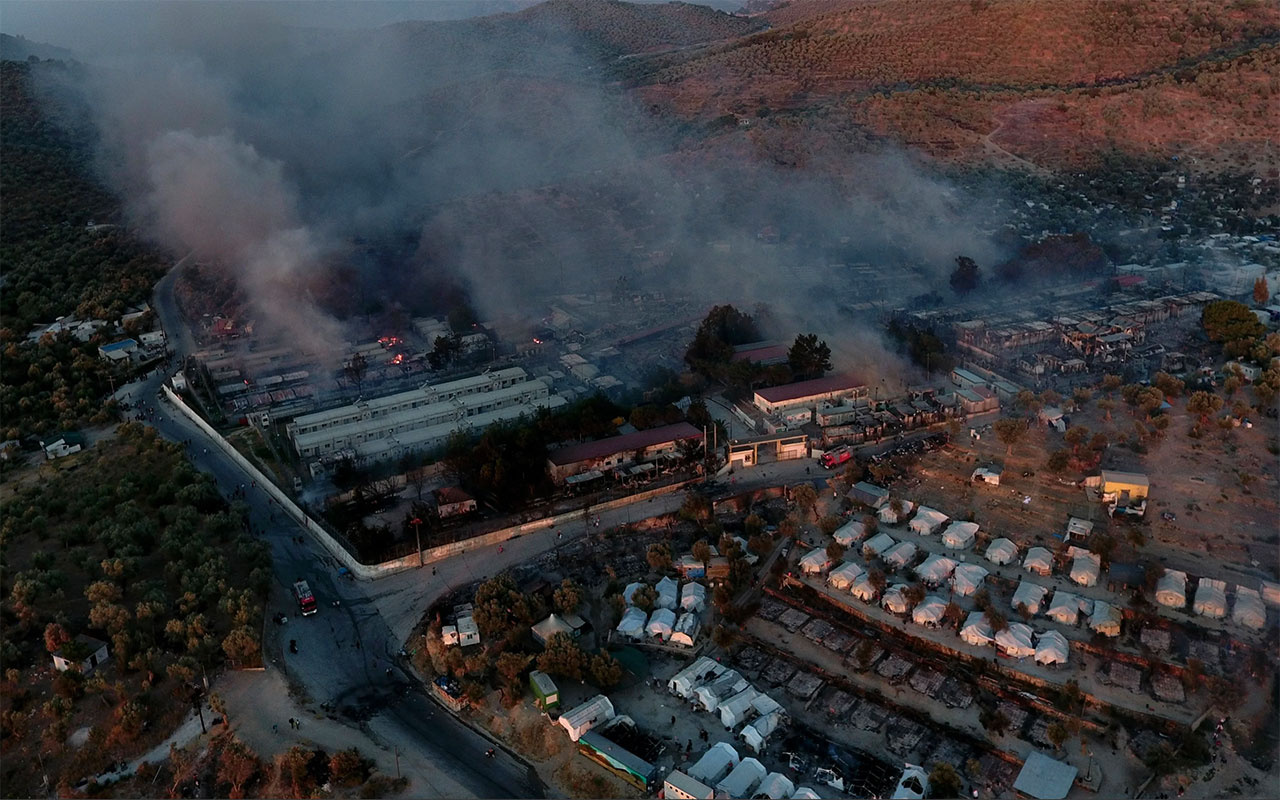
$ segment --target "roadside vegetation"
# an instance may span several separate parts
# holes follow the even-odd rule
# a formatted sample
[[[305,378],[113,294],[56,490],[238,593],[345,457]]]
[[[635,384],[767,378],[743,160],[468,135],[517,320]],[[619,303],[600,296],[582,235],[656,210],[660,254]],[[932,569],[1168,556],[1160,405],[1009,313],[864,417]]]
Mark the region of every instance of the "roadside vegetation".
[[[102,223],[116,222],[118,202],[91,178],[90,134],[83,124],[76,125],[76,110],[53,107],[35,97],[32,71],[65,72],[76,68],[55,62],[28,63],[0,61],[0,137],[4,142],[4,158],[0,160],[0,189],[4,196],[4,223],[0,228],[0,263],[4,264],[5,291],[0,292],[0,345],[3,349],[4,369],[0,373],[0,416],[5,440],[111,420],[112,408],[101,402],[116,377],[97,356],[98,336],[83,343],[69,333],[28,341],[26,335],[35,325],[72,315],[79,319],[117,320],[127,307],[146,300],[164,269],[159,257],[122,228]]]
[[[87,795],[198,797],[211,790],[210,796],[234,798],[306,798],[318,796],[341,798],[394,796],[407,788],[408,779],[391,777],[378,772],[375,761],[354,747],[331,753],[322,749],[294,746],[270,759],[264,759],[231,732],[220,732],[201,748],[171,749],[168,761],[161,765],[143,765],[135,775],[123,782],[104,786],[90,784],[85,790]]]
[[[259,665],[263,602],[272,578],[268,546],[248,533],[241,508],[225,504],[211,478],[193,469],[179,446],[159,439],[151,428],[126,422],[115,437],[52,468],[0,507],[2,653],[5,689],[0,706],[0,731],[6,756],[3,779],[9,794],[38,793],[43,773],[57,786],[100,773],[112,762],[135,755],[164,737],[203,691],[203,679],[225,668]],[[107,644],[108,661],[85,675],[76,669],[55,672],[50,652],[74,653],[83,634]],[[79,747],[67,740],[80,730]]]

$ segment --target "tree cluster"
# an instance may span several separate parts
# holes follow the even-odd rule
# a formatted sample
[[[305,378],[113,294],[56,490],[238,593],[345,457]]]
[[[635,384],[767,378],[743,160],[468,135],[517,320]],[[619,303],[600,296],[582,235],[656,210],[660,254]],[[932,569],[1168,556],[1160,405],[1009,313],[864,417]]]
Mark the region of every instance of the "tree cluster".
[[[39,734],[62,737],[82,695],[95,694],[117,711],[96,754],[103,760],[129,746],[148,722],[168,712],[166,704],[176,701],[184,706],[201,674],[225,664],[252,666],[261,662],[262,607],[272,578],[269,547],[248,532],[242,506],[227,507],[210,477],[197,471],[185,460],[180,446],[160,440],[151,429],[132,423],[120,426],[116,439],[103,441],[82,456],[79,468],[21,488],[0,510],[0,535],[4,543],[4,569],[0,579],[4,633],[0,649],[6,669],[25,685],[35,687],[48,672],[50,648],[64,646],[81,633],[107,642],[110,660],[86,680],[74,672],[58,679],[58,705],[12,705],[0,721],[12,759],[34,752]]]

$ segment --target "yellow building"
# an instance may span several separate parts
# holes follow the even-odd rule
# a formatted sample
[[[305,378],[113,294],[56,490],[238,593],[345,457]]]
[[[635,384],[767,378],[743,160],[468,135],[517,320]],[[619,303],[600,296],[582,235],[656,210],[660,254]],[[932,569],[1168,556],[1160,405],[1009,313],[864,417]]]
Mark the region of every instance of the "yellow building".
[[[1136,502],[1146,498],[1149,492],[1149,480],[1147,476],[1137,473],[1103,470],[1101,474],[1101,492],[1104,496],[1114,494],[1124,506],[1126,498],[1129,502]]]

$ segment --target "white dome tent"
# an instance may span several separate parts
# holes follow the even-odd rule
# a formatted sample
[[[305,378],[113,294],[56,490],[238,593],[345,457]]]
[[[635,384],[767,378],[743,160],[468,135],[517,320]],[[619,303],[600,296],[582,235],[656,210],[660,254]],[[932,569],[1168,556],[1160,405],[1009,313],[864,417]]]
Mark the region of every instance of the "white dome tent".
[[[955,566],[951,579],[951,584],[954,592],[961,596],[969,596],[975,593],[989,574],[988,570],[979,565],[962,563]]]
[[[985,556],[988,561],[998,565],[1005,565],[1013,563],[1018,558],[1018,549],[1015,543],[1007,538],[1001,537],[992,541],[988,547]]]
[[[681,597],[680,606],[683,610],[696,613],[700,612],[705,609],[707,592],[706,587],[702,584],[695,582],[689,582],[684,585],[681,590]]]
[[[695,646],[701,632],[701,623],[696,612],[686,612],[681,614],[673,628],[669,639],[672,644],[691,648]]]
[[[1051,575],[1053,560],[1052,554],[1047,548],[1037,546],[1029,549],[1023,563],[1024,569],[1029,572],[1043,576]]]
[[[1187,603],[1186,594],[1186,582],[1187,576],[1185,572],[1174,570],[1169,570],[1158,580],[1156,591],[1156,600],[1159,605],[1170,608],[1177,609],[1184,609]]]
[[[951,549],[965,549],[973,542],[979,529],[979,524],[972,522],[957,521],[948,526],[942,536],[943,545]]]
[[[662,609],[674,610],[678,606],[679,592],[679,583],[670,577],[664,577],[656,584],[655,588],[657,596],[655,603],[656,607]]]
[[[1070,579],[1077,584],[1086,587],[1095,586],[1098,582],[1101,564],[1100,556],[1087,550],[1072,546],[1068,548],[1067,555],[1073,559],[1069,575]]]
[[[892,507],[893,503],[892,501],[879,509],[878,516],[881,523],[893,525],[899,524],[910,517],[915,507],[911,501],[901,500],[901,511],[894,511]]]
[[[725,742],[719,742],[714,745],[692,766],[686,772],[689,776],[705,784],[711,785],[727,774],[740,760],[738,753],[731,745]]]
[[[1089,627],[1097,633],[1110,637],[1120,636],[1122,615],[1121,609],[1109,603],[1096,599],[1093,603],[1093,609],[1089,622]]]
[[[1198,584],[1193,606],[1195,613],[1214,619],[1223,619],[1227,613],[1227,606],[1225,593],[1227,582],[1201,577]]]
[[[1036,643],[1035,662],[1046,665],[1067,663],[1069,655],[1069,645],[1067,640],[1059,631],[1049,631],[1040,635]]]
[[[931,595],[926,597],[913,609],[912,618],[915,624],[926,626],[939,626],[947,607],[946,601],[936,596]]]
[[[716,677],[725,672],[727,668],[722,664],[707,656],[700,656],[694,663],[681,670],[668,681],[668,690],[672,693],[685,699],[691,698],[695,689],[710,679]]]
[[[649,619],[645,627],[646,634],[650,637],[659,638],[665,641],[670,639],[676,620],[674,611],[667,609],[655,609]]]
[[[865,602],[870,602],[875,600],[877,596],[877,591],[872,581],[869,573],[864,573],[854,580],[848,589],[852,595]]]
[[[892,537],[885,533],[879,533],[863,544],[863,552],[865,557],[869,558],[881,555],[896,545],[898,543]]]
[[[949,519],[941,512],[926,506],[920,506],[914,517],[909,524],[909,530],[920,535],[930,535]]]
[[[961,639],[969,644],[976,646],[986,646],[991,644],[993,638],[990,626],[986,619],[984,611],[971,611],[960,631]]]
[[[755,714],[754,703],[760,692],[749,686],[742,691],[719,704],[718,710],[722,723],[726,729],[732,729],[737,727]]]
[[[1248,588],[1237,585],[1232,616],[1233,622],[1255,630],[1260,630],[1264,628],[1266,623],[1266,609],[1259,592]]]
[[[883,558],[888,565],[895,569],[899,569],[908,565],[913,561],[917,553],[917,548],[915,544],[911,542],[900,542],[893,548],[884,554]]]
[[[838,543],[847,548],[862,540],[866,535],[866,529],[863,522],[855,520],[851,520],[838,528],[833,534],[833,539]]]
[[[957,566],[955,561],[945,556],[933,554],[915,569],[917,576],[928,585],[939,586],[950,578]]]
[[[1020,582],[1011,600],[1011,608],[1017,611],[1020,605],[1025,605],[1029,613],[1033,615],[1039,613],[1043,600],[1048,592],[1048,588],[1024,580]]]
[[[735,670],[728,670],[713,680],[697,688],[694,693],[695,702],[708,712],[715,712],[721,701],[735,695],[748,687],[750,683]]]
[[[615,717],[615,710],[610,700],[604,695],[600,694],[561,715],[558,720],[559,724],[564,727],[573,741],[578,741],[582,735],[597,725],[607,722]]]
[[[628,605],[633,605],[633,596],[636,591],[646,586],[647,584],[640,582],[634,582],[627,585],[623,593],[624,602]]]
[[[996,645],[1001,651],[1014,658],[1022,658],[1033,656],[1036,651],[1032,643],[1032,629],[1025,624],[1013,622],[1008,624],[1007,628],[995,634],[994,639]]]
[[[1063,624],[1075,626],[1078,622],[1081,611],[1088,613],[1090,601],[1074,594],[1058,589],[1054,594],[1046,615],[1052,619]]]
[[[762,749],[769,736],[782,725],[783,715],[779,710],[761,716],[743,728],[739,735],[747,746],[757,753]]]
[[[771,800],[789,800],[795,790],[794,783],[788,778],[780,773],[775,772],[767,775],[755,790],[755,797],[767,797]]]
[[[638,639],[643,638],[645,626],[648,615],[642,610],[631,605],[626,610],[616,629],[617,633],[632,639]]]
[[[882,600],[882,606],[894,614],[901,614],[907,611],[908,604],[903,591],[907,588],[905,584],[899,583],[889,587],[886,591]]]
[[[746,757],[725,777],[715,787],[717,795],[733,798],[746,798],[751,797],[755,786],[767,775],[767,771],[759,761],[751,757]]]
[[[831,560],[823,548],[814,548],[804,555],[798,562],[801,571],[809,575],[820,574],[828,569],[831,564]]]
[[[848,590],[854,581],[866,571],[862,566],[855,562],[847,561],[828,575],[828,583],[835,589],[843,591]]]

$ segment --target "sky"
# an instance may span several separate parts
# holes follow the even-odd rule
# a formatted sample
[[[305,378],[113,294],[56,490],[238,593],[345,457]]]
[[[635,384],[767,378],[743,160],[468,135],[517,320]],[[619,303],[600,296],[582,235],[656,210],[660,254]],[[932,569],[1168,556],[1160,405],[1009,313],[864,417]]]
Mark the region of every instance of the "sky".
[[[98,58],[154,44],[153,22],[159,7],[177,4],[214,6],[247,19],[270,19],[287,26],[337,29],[372,28],[408,20],[448,20],[512,12],[534,5],[541,0],[0,0],[0,32],[74,50],[81,58]],[[705,0],[702,4],[730,12],[741,6],[740,0]],[[639,2],[659,2],[664,0],[635,0]]]

